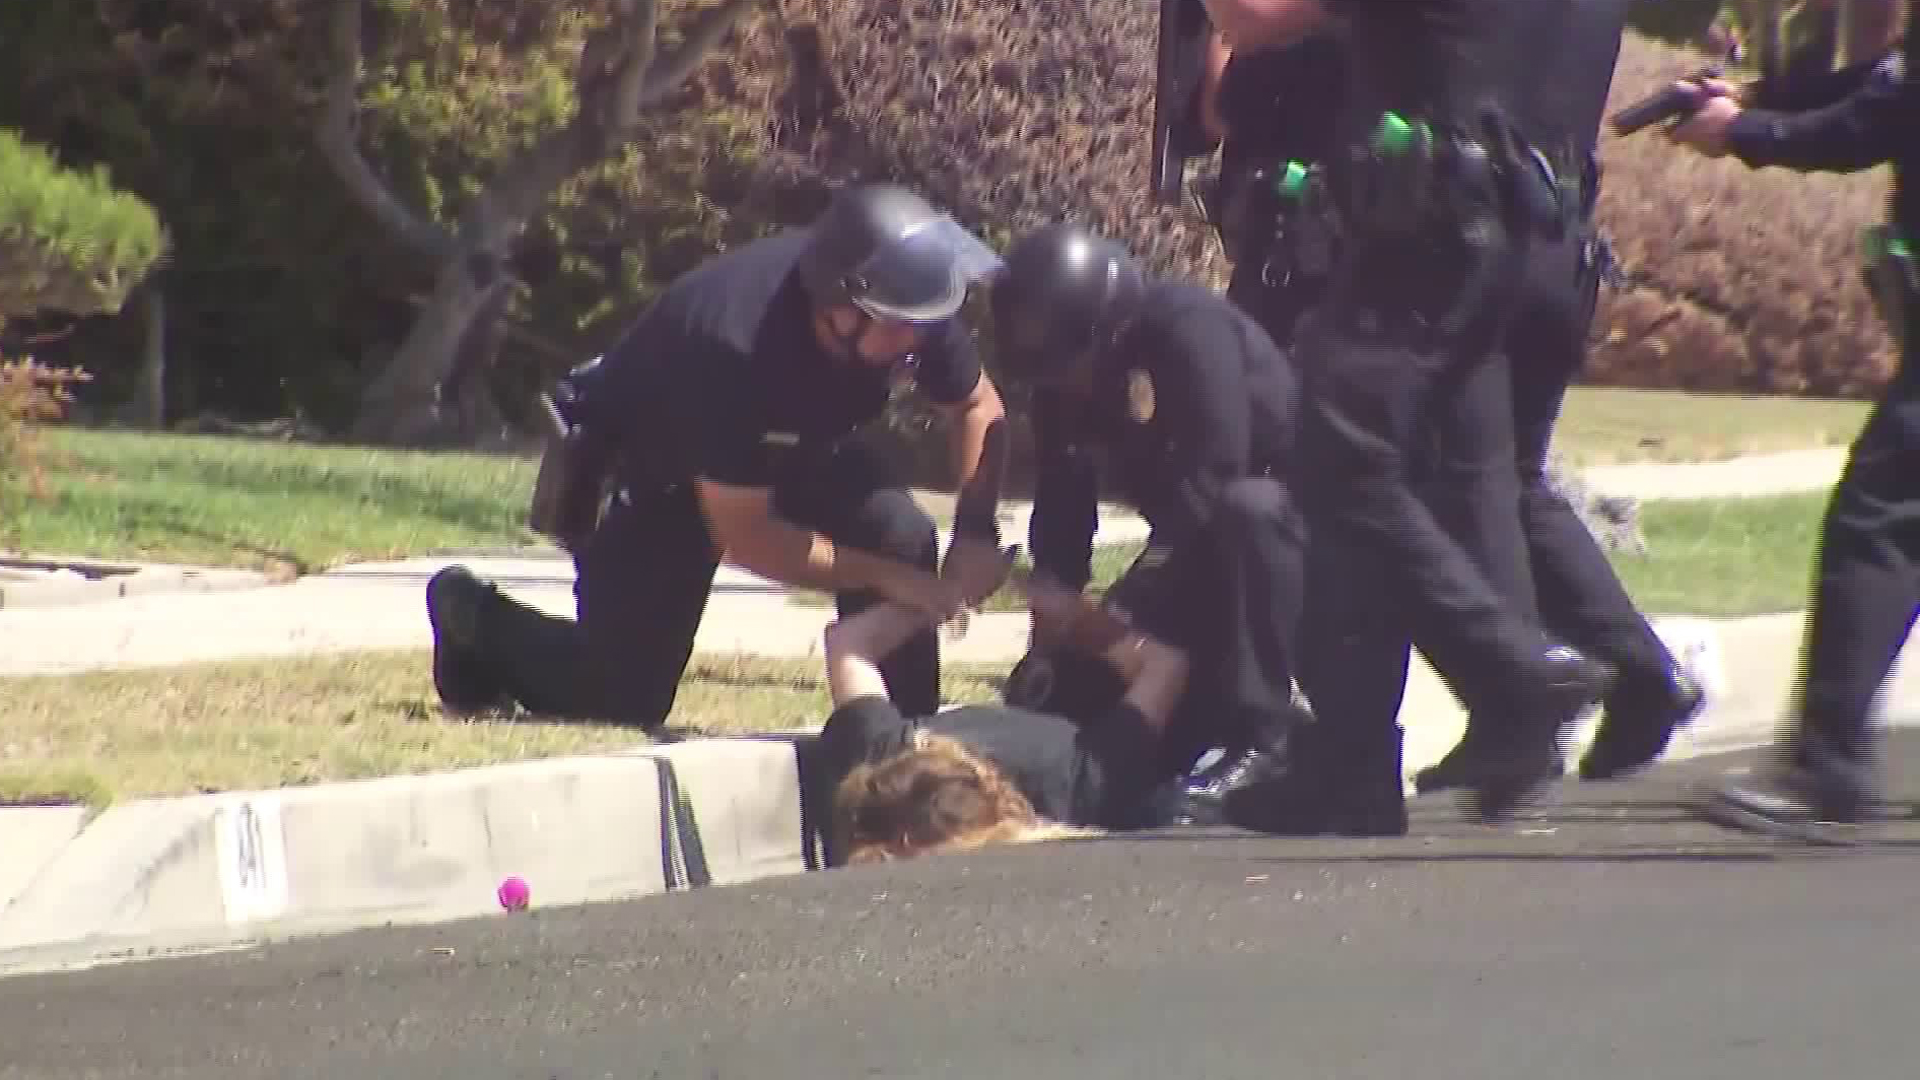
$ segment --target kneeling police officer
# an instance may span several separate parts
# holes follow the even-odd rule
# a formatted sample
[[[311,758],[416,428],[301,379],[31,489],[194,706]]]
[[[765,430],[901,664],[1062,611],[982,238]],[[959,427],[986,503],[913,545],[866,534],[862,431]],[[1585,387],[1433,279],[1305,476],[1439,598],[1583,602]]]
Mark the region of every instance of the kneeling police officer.
[[[563,379],[555,407],[567,433],[551,494],[536,492],[536,512],[574,556],[577,620],[554,618],[512,600],[459,566],[441,571],[427,586],[436,685],[447,706],[467,711],[511,700],[533,713],[655,726],[671,711],[721,558],[779,583],[834,593],[844,616],[889,597],[942,621],[983,600],[1003,574],[994,519],[999,476],[978,468],[986,435],[1004,416],[998,393],[982,371],[959,312],[971,284],[1000,265],[990,249],[910,191],[879,185],[842,188],[813,225],[743,245],[680,277],[661,294],[609,352]],[[855,431],[883,414],[896,380],[908,376],[949,416],[966,519],[957,521],[942,576],[933,523]],[[883,671],[896,703],[909,715],[939,708],[938,637],[928,629],[892,656]]]
[[[1207,782],[1230,786],[1283,747],[1296,719],[1290,667],[1300,599],[1304,526],[1285,480],[1298,398],[1296,382],[1279,349],[1252,319],[1216,292],[1198,285],[1152,280],[1121,245],[1065,224],[1040,229],[1013,244],[992,293],[996,356],[1003,379],[1030,386],[1038,473],[1029,539],[1036,574],[1077,592],[1089,582],[1101,478],[1144,515],[1152,530],[1142,555],[1105,597],[1141,630],[1187,653],[1194,669],[1189,691],[1164,740],[1163,779],[1183,773],[1211,748],[1234,750]],[[1036,613],[1030,659],[1060,648],[1059,630]]]

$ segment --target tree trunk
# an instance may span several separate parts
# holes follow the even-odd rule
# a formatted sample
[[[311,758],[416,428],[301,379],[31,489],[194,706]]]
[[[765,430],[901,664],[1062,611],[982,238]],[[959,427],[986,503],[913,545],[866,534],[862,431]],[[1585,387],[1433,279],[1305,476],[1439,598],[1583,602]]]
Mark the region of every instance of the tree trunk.
[[[149,282],[144,298],[145,330],[140,376],[129,417],[135,425],[148,430],[163,430],[165,425],[166,320],[164,294],[157,282]]]
[[[493,298],[477,316],[467,338],[459,347],[454,369],[442,384],[441,404],[459,446],[482,450],[500,443],[507,425],[495,394],[493,373],[506,336],[506,309],[510,294],[505,288],[496,291]]]
[[[384,369],[367,384],[351,434],[357,442],[402,445],[417,442],[431,435],[439,425],[439,388],[454,368],[462,342],[467,340],[479,317],[487,310],[495,294],[505,288],[508,280],[498,274],[476,275],[473,259],[462,254],[446,260],[439,271],[433,292],[418,312],[404,340]]]
[[[439,263],[435,286],[397,352],[365,389],[350,436],[361,442],[410,443],[443,427],[439,394],[454,370],[462,344],[509,281],[503,270],[506,254],[552,192],[570,176],[618,148],[637,131],[641,108],[666,97],[692,74],[705,52],[719,42],[735,19],[763,0],[722,0],[689,19],[674,49],[658,51],[659,0],[627,0],[614,6],[615,17],[587,37],[573,78],[579,105],[572,119],[500,164],[486,188],[470,201],[454,228],[446,228],[406,208],[369,164],[358,147],[363,0],[333,0],[329,18],[333,65],[317,134],[320,150],[355,197],[411,249]]]

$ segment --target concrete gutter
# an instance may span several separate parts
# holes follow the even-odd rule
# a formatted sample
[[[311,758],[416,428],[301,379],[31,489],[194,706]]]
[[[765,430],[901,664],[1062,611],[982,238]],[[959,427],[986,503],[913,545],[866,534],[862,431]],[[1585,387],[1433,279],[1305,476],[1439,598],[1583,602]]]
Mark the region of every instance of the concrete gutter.
[[[310,787],[128,802],[93,817],[71,807],[0,810],[0,975],[250,944],[364,927],[438,922],[500,913],[495,889],[510,874],[527,880],[535,907],[592,902],[745,882],[814,868],[796,734],[696,740],[623,752]],[[1793,676],[1802,617],[1792,614],[1728,621],[1665,619],[1657,625],[1674,649],[1697,665],[1712,694],[1707,712],[1675,741],[1671,757],[1683,758],[1761,744],[1771,738]],[[1403,711],[1408,774],[1440,758],[1459,736],[1463,717],[1431,669],[1417,664]],[[1904,663],[1892,690],[1896,696],[1920,696]],[[1583,727],[1574,754],[1591,734]]]

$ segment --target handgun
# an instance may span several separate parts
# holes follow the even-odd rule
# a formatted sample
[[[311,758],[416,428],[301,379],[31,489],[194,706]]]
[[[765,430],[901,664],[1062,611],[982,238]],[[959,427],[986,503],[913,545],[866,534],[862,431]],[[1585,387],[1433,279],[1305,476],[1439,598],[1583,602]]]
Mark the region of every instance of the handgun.
[[[1706,80],[1720,78],[1725,70],[1721,64],[1709,64],[1682,79],[1678,85],[1671,85],[1613,114],[1609,121],[1617,136],[1630,136],[1651,126],[1676,118],[1691,115],[1716,94],[1703,85]]]

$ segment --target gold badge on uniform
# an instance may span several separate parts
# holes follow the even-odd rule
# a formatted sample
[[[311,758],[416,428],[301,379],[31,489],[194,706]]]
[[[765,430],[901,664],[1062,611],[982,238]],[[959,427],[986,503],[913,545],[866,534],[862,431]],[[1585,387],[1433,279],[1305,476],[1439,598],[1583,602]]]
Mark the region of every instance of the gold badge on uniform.
[[[1136,369],[1129,374],[1127,390],[1131,417],[1137,423],[1145,424],[1153,418],[1156,406],[1154,385],[1149,373],[1143,369]]]

